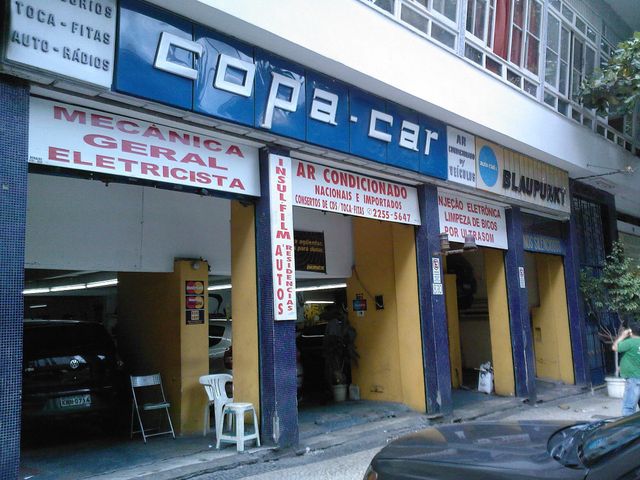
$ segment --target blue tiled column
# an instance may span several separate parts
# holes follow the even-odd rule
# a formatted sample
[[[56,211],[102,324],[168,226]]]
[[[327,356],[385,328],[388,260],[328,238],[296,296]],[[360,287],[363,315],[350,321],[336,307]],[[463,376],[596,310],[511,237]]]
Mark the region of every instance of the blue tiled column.
[[[436,414],[448,415],[452,413],[451,381],[447,318],[446,313],[445,295],[433,295],[431,265],[432,253],[440,250],[438,209],[437,200],[437,187],[430,185],[423,185],[418,190],[422,224],[417,230],[416,242],[421,328],[423,340],[423,355],[426,395],[427,413]]]
[[[575,384],[591,384],[591,371],[589,365],[586,328],[585,322],[586,318],[583,311],[583,303],[579,287],[580,257],[578,249],[578,231],[574,215],[571,215],[569,222],[565,223],[563,232],[566,245],[566,253],[564,259],[564,268],[570,333],[574,367]]]
[[[535,358],[529,313],[527,289],[520,286],[520,268],[524,268],[524,253],[522,214],[519,207],[513,207],[506,210],[506,223],[508,239],[508,249],[505,256],[505,264],[510,322],[512,351],[514,368],[516,395],[520,397],[528,396],[534,403],[536,394],[535,381]]]
[[[17,478],[20,456],[22,345],[24,264],[27,181],[27,159],[29,90],[27,85],[0,75],[0,335],[2,346],[0,350],[0,477],[5,478]]]
[[[271,228],[268,167],[268,149],[263,149],[260,153],[260,170],[261,196],[256,205],[256,223],[257,269],[259,308],[259,332],[261,424],[261,436],[264,442],[282,447],[297,445],[298,439],[297,388],[295,321],[274,321],[273,307],[274,303],[273,292],[271,244]],[[288,157],[289,151],[270,151]]]

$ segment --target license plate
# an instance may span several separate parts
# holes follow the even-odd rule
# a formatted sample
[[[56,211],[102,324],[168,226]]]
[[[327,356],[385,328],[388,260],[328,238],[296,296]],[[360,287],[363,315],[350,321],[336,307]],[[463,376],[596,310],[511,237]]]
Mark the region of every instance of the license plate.
[[[59,403],[61,408],[83,407],[87,407],[91,405],[91,397],[88,393],[83,395],[80,395],[63,397],[59,398]]]

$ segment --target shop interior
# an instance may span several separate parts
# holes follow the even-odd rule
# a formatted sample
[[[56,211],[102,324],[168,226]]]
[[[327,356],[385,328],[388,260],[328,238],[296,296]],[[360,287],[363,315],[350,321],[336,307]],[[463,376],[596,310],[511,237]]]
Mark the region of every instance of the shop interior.
[[[472,251],[446,256],[446,268],[445,287],[449,333],[452,387],[470,390],[478,390],[481,370],[487,370],[492,373],[493,384],[491,391],[500,395],[512,395],[514,390],[513,367],[511,354],[509,318],[507,301],[503,251],[489,248],[481,248]]]

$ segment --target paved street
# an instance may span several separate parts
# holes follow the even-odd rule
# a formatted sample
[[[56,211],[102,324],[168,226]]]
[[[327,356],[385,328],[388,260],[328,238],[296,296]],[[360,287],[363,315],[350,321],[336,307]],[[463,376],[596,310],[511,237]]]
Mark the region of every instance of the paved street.
[[[382,422],[378,427],[371,425],[363,428],[358,435],[333,436],[334,444],[317,443],[315,447],[308,448],[299,455],[245,465],[232,469],[194,477],[200,479],[232,480],[250,478],[254,480],[318,479],[345,480],[360,480],[371,458],[391,439],[397,436],[420,428],[417,422],[413,422],[414,428],[406,427],[412,423],[399,419],[394,421]],[[534,408],[526,405],[482,415],[479,421],[502,420],[581,420],[590,421],[620,415],[621,400],[607,397],[605,390],[601,389],[575,396],[537,404]]]

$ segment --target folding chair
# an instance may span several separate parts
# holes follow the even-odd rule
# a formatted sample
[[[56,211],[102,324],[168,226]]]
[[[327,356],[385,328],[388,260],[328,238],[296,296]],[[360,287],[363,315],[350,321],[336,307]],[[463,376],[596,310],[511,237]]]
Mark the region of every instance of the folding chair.
[[[166,399],[163,388],[160,373],[142,376],[131,376],[132,400],[131,429],[131,439],[134,433],[141,433],[145,444],[148,437],[167,434],[171,434],[175,440],[175,435],[169,412],[170,403]],[[155,429],[149,428],[145,428],[143,424],[143,413],[158,411],[158,424]],[[168,421],[169,430],[160,431],[162,419],[161,410],[164,410]],[[140,429],[134,431],[134,409],[137,416]],[[155,431],[155,433],[147,433],[151,431]]]
[[[233,377],[228,374],[215,374],[213,375],[204,375],[199,378],[199,382],[203,385],[208,398],[208,402],[204,411],[204,422],[203,435],[206,435],[209,429],[210,419],[210,406],[214,405],[214,416],[216,428],[215,431],[218,432],[218,423],[222,421],[223,409],[226,404],[233,402],[233,398],[228,397],[225,388],[226,384],[233,381]],[[229,418],[229,425],[231,422],[231,418]]]

